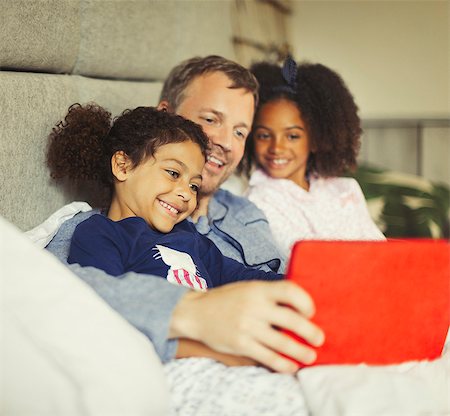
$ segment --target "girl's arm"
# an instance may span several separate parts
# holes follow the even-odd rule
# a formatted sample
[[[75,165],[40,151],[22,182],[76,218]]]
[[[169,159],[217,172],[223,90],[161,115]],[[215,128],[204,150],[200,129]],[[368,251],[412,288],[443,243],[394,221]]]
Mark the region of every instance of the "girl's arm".
[[[100,269],[113,276],[119,276],[125,272],[122,259],[123,255],[120,249],[121,245],[120,243],[121,239],[110,225],[107,220],[100,215],[94,215],[77,226],[75,230],[71,241],[68,259],[69,264],[77,263],[84,267],[91,266]]]
[[[366,239],[375,240],[384,240],[386,239],[384,235],[375,223],[370,214],[366,199],[358,182],[353,178],[348,178],[349,187],[356,199],[356,205],[358,208],[358,213],[355,217],[355,221],[358,221],[358,225],[360,228],[362,234],[362,238]]]
[[[182,358],[197,357],[210,358],[220,362],[228,366],[246,366],[257,365],[257,362],[249,358],[231,354],[220,353],[212,349],[201,342],[185,338],[183,338],[178,340],[178,347],[176,353],[176,358]]]
[[[215,287],[238,281],[251,280],[281,280],[285,276],[269,271],[269,272],[248,267],[233,259],[224,256],[211,240],[201,235],[201,256],[211,278]]]

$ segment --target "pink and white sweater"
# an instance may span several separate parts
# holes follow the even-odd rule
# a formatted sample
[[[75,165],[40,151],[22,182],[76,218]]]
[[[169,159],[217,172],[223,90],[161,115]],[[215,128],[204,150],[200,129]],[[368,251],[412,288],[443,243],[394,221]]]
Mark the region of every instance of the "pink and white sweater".
[[[276,242],[284,255],[288,258],[292,245],[298,240],[314,239],[327,240],[385,240],[384,236],[370,217],[362,190],[355,179],[338,177],[330,178],[311,177],[310,182],[310,188],[308,192],[289,179],[273,179],[260,170],[256,170],[251,177],[247,194],[248,198],[253,202],[265,213]]]

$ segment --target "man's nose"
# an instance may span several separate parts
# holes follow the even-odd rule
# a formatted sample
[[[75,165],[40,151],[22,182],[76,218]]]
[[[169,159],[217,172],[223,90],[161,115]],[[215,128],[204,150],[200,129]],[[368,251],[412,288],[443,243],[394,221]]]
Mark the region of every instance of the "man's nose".
[[[210,135],[210,139],[213,145],[221,147],[224,151],[228,152],[232,150],[233,136],[233,130],[226,126],[220,126],[219,128],[215,129],[215,131]]]

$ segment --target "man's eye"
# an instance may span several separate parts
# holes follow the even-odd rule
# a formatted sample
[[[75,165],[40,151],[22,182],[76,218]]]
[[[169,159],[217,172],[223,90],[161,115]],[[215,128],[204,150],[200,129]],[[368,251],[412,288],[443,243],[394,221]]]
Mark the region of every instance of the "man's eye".
[[[247,135],[246,133],[240,130],[235,130],[235,133],[236,137],[240,138],[241,139],[246,139]]]
[[[168,169],[166,169],[166,172],[171,176],[176,179],[180,176],[178,172]]]
[[[199,186],[195,184],[190,184],[191,190],[196,193],[198,193],[199,189]]]
[[[211,117],[205,116],[203,118],[202,116],[203,121],[207,124],[213,124],[215,123],[215,119]]]

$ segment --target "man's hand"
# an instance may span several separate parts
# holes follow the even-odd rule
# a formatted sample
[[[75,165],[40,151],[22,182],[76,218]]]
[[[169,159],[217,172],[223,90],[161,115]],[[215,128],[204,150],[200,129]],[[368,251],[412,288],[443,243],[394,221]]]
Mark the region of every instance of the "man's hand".
[[[324,340],[324,333],[308,319],[314,314],[314,305],[310,296],[298,286],[288,281],[268,282],[258,281],[231,283],[207,292],[190,292],[183,296],[173,312],[169,336],[194,339],[219,352],[248,357],[278,372],[292,373],[299,369],[297,365],[279,353],[292,357],[306,364],[312,363],[317,357],[314,349],[293,339],[275,328],[284,328],[296,334],[315,346],[320,346]]]

